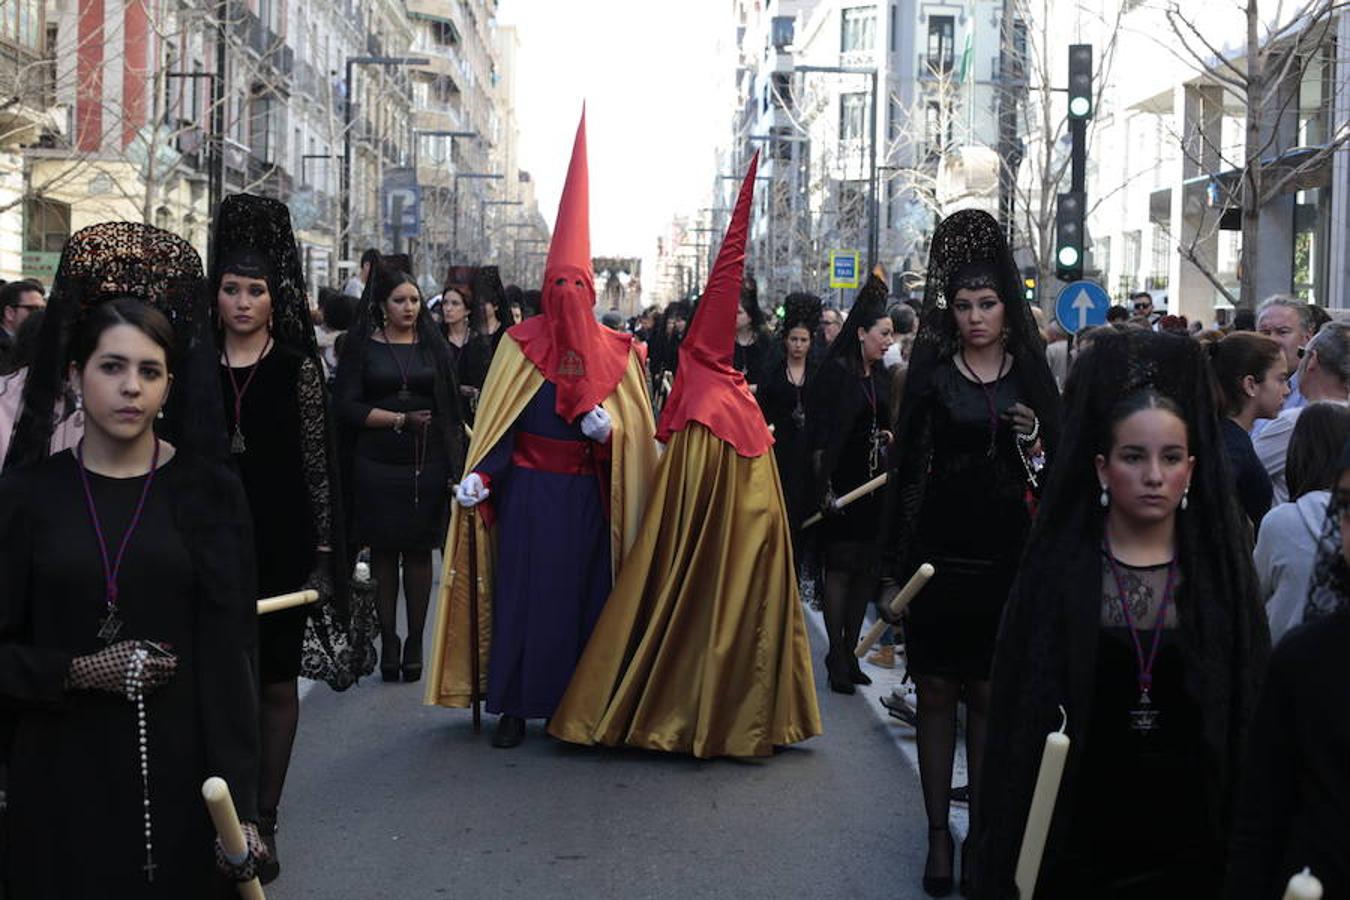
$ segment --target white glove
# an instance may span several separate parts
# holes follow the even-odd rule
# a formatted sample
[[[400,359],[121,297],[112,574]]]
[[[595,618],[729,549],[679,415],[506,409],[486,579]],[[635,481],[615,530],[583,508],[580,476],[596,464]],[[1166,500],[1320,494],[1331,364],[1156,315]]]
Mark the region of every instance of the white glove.
[[[487,498],[490,492],[478,473],[469,473],[456,488],[456,499],[464,508],[472,508]]]
[[[612,421],[609,415],[601,406],[597,405],[589,412],[581,418],[579,426],[585,436],[598,443],[605,443],[610,437],[612,430]]]

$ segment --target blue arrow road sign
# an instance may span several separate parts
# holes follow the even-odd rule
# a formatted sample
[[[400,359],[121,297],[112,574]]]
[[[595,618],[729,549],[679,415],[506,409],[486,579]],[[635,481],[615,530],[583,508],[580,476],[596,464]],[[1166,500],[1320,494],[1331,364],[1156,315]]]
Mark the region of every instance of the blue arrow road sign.
[[[1110,298],[1104,288],[1092,281],[1080,280],[1068,284],[1062,288],[1057,297],[1055,309],[1057,318],[1061,326],[1070,333],[1075,333],[1083,328],[1105,324],[1106,314],[1111,304]]]

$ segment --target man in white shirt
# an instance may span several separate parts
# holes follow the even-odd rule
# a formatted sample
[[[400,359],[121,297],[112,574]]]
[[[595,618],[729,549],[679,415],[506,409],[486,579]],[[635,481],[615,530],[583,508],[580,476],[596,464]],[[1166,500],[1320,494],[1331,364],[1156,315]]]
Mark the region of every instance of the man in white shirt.
[[[343,294],[360,299],[364,291],[364,287],[369,278],[372,267],[379,263],[380,253],[375,248],[369,248],[363,254],[361,258],[359,275],[354,274],[346,283],[343,288]]]
[[[1350,398],[1350,326],[1330,321],[1307,344],[1297,373],[1306,403],[1325,401],[1346,403]],[[1261,431],[1253,434],[1253,447],[1272,480],[1276,504],[1289,500],[1285,476],[1285,467],[1288,445],[1302,406],[1285,409]]]
[[[1314,326],[1312,312],[1307,303],[1286,295],[1274,295],[1262,303],[1257,311],[1256,324],[1257,331],[1279,343],[1286,359],[1290,392],[1283,405],[1284,410],[1294,409],[1304,405],[1305,399],[1300,387],[1298,370],[1303,349],[1312,336]],[[1262,432],[1272,420],[1258,419],[1253,429],[1253,436]]]

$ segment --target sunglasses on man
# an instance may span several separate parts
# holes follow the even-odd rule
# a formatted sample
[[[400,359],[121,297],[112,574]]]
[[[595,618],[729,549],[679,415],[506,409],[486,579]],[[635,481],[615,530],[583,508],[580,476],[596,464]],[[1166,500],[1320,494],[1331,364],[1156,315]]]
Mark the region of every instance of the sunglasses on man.
[[[1151,304],[1147,302],[1137,302],[1133,304],[1134,310],[1138,311],[1142,310],[1146,310],[1151,308]]]

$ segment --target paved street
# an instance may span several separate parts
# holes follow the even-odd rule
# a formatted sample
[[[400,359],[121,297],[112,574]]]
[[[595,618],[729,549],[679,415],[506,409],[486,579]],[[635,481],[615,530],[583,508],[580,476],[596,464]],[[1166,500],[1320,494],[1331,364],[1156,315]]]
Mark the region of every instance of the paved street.
[[[684,757],[572,747],[546,737],[536,722],[523,746],[506,752],[488,746],[489,716],[482,736],[473,736],[469,713],[421,706],[421,685],[385,685],[372,678],[343,696],[316,686],[304,700],[300,733],[282,812],[281,850],[285,873],[267,892],[275,900],[362,898],[549,898],[838,897],[918,899],[925,833],[917,777],[868,697],[831,695],[816,665],[826,735],[764,761],[702,761]],[[815,660],[824,653],[814,628]]]

